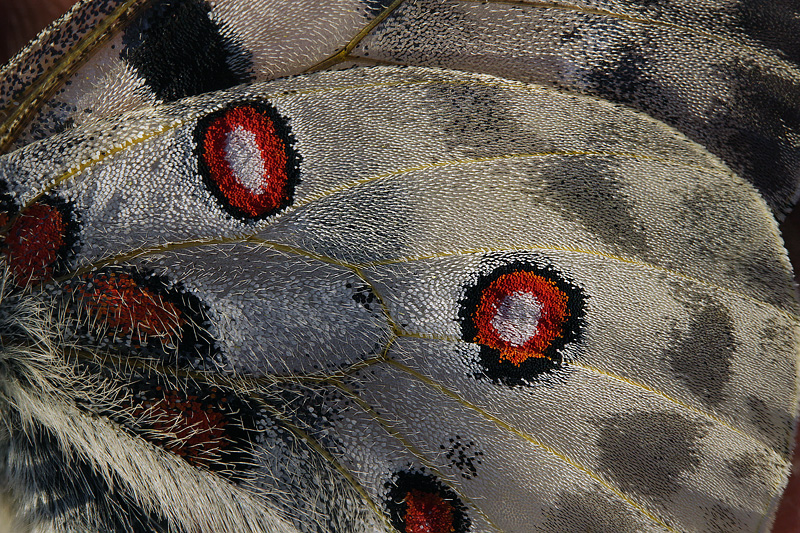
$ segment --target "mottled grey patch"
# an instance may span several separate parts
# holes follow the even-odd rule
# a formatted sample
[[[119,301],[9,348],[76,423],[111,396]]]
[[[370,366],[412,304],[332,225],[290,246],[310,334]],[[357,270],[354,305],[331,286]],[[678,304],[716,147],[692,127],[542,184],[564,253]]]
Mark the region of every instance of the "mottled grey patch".
[[[440,128],[442,135],[437,141],[444,143],[447,148],[470,157],[486,157],[516,153],[527,153],[548,152],[554,149],[551,142],[522,125],[510,111],[513,107],[508,101],[503,91],[497,88],[477,85],[435,85],[428,87],[425,91],[431,102],[429,112],[430,122]]]
[[[729,97],[715,100],[704,112],[702,118],[704,130],[713,134],[698,140],[727,163],[738,174],[752,183],[761,193],[773,209],[780,211],[788,208],[793,197],[799,177],[800,149],[796,140],[800,132],[800,104],[795,96],[800,90],[796,75],[784,74],[773,68],[766,67],[754,62],[737,59],[717,66],[728,84]]]
[[[749,411],[749,416],[750,420],[756,428],[768,441],[775,451],[785,457],[789,457],[791,446],[790,437],[792,430],[793,416],[787,409],[780,409],[770,406],[762,399],[753,395],[749,395],[746,400]]]
[[[692,473],[700,463],[698,441],[706,434],[704,425],[675,413],[665,412],[640,412],[596,419],[592,421],[599,431],[596,443],[600,450],[596,467],[599,472],[607,476],[622,490],[643,496],[663,499],[679,491],[682,475]]]
[[[633,533],[639,530],[636,521],[631,515],[631,506],[624,502],[608,498],[599,493],[568,494],[562,493],[552,508],[547,512],[545,524],[549,533]]]
[[[684,107],[686,103],[671,90],[658,82],[658,76],[653,75],[650,56],[654,56],[658,53],[639,32],[627,32],[625,37],[614,39],[612,45],[602,55],[598,55],[596,60],[590,62],[589,69],[583,80],[588,92],[617,102],[632,105],[662,119],[670,118],[674,119],[682,113],[677,110]]]
[[[784,309],[794,309],[794,298],[791,274],[782,262],[784,252],[769,239],[765,239],[763,226],[753,229],[751,217],[745,220],[737,213],[742,209],[743,191],[733,185],[721,187],[699,183],[686,192],[681,201],[681,216],[677,221],[681,231],[694,237],[688,245],[694,255],[706,257],[725,268],[725,272],[730,278],[745,280],[749,289],[748,294]]]
[[[570,157],[555,160],[542,170],[540,174],[529,179],[533,188],[538,186],[542,200],[560,212],[567,218],[579,223],[607,244],[618,247],[625,254],[646,258],[651,254],[644,234],[631,210],[629,201],[622,189],[622,184],[616,173],[602,159],[587,157]]]
[[[663,352],[672,370],[702,402],[708,406],[718,405],[726,398],[724,390],[732,375],[731,365],[736,349],[733,322],[726,308],[719,304],[706,299],[695,304],[689,303],[684,305],[690,314],[687,332],[677,329],[673,331],[670,346]]]
[[[779,50],[789,59],[795,63],[800,64],[800,40],[796,39],[800,31],[800,19],[797,15],[799,10],[797,0],[749,0],[737,2],[731,9],[733,17],[720,17],[720,20],[732,22],[734,32],[744,31],[748,36],[758,41],[767,47]]]
[[[763,480],[768,478],[769,474],[774,468],[765,456],[755,454],[755,453],[748,452],[726,460],[725,463],[732,475],[735,479],[743,482],[750,480]]]

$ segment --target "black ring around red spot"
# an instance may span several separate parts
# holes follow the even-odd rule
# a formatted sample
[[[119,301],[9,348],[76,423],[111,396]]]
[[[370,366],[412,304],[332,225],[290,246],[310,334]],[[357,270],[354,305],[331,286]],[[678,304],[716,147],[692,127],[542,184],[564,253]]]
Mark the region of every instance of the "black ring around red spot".
[[[386,504],[392,525],[401,533],[467,533],[471,523],[466,507],[455,492],[433,476],[419,471],[402,471],[397,473],[394,482],[390,484]]]
[[[299,181],[299,157],[294,148],[294,141],[286,120],[267,102],[241,102],[210,114],[198,121],[194,136],[199,170],[206,186],[230,215],[242,220],[259,220],[277,213],[292,203],[295,188]]]
[[[171,380],[160,377],[127,376],[109,372],[109,367],[103,370],[112,379],[121,379],[120,385],[126,393],[121,405],[112,406],[106,414],[120,423],[124,427],[152,443],[182,458],[191,464],[221,474],[230,479],[244,479],[254,464],[254,452],[252,444],[256,439],[258,410],[250,398],[241,396],[232,390],[192,380]]]
[[[511,386],[528,385],[544,374],[549,374],[562,367],[562,350],[579,339],[585,320],[585,297],[582,289],[557,270],[548,264],[522,260],[516,260],[495,268],[487,274],[478,276],[477,281],[465,287],[464,296],[460,303],[459,312],[463,340],[480,345],[479,359],[483,370],[479,377],[486,376],[494,382]],[[538,303],[536,310],[541,313],[535,332],[528,338],[521,336],[519,342],[511,342],[497,331],[496,323],[492,321],[492,313],[499,314],[505,302],[516,298],[524,304],[525,298]]]
[[[193,367],[204,367],[215,355],[215,343],[208,329],[210,323],[206,306],[197,297],[180,286],[150,272],[140,272],[136,269],[118,266],[109,266],[68,281],[60,288],[67,297],[67,307],[79,321],[77,335],[135,356],[154,357],[170,363],[175,362]]]

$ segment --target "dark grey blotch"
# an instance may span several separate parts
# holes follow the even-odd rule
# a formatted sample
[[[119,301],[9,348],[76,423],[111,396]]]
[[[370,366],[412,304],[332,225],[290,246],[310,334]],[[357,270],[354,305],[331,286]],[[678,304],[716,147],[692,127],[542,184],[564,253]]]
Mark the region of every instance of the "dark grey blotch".
[[[599,493],[588,493],[578,494],[562,493],[554,505],[547,514],[545,523],[548,533],[634,533],[640,530],[631,514],[631,506],[624,502],[610,499]]]
[[[746,399],[750,421],[755,427],[768,441],[775,451],[784,457],[789,457],[791,449],[791,439],[793,417],[788,410],[774,408],[766,403],[763,399],[750,394]]]
[[[600,451],[597,460],[597,471],[606,476],[625,492],[662,500],[679,491],[683,475],[693,473],[701,461],[698,441],[705,435],[706,425],[674,413],[657,411],[623,414],[592,420],[599,431],[596,443]]]
[[[756,481],[760,480],[764,482],[772,476],[776,474],[775,470],[776,466],[771,464],[766,457],[748,452],[726,460],[725,463],[729,471],[735,480],[745,483],[749,481]]]
[[[428,107],[428,121],[440,130],[440,137],[436,140],[442,143],[448,149],[462,154],[467,157],[487,157],[517,153],[527,153],[550,152],[556,149],[552,142],[528,128],[510,111],[513,107],[504,92],[495,87],[476,85],[434,85],[425,89],[429,100]]]
[[[752,523],[752,517],[748,517],[740,511],[737,511],[722,503],[717,503],[704,510],[704,523],[705,527],[704,531],[708,533],[727,533],[739,531],[745,531],[748,523]]]
[[[639,226],[631,208],[630,201],[623,191],[622,183],[614,170],[602,159],[587,157],[568,157],[555,161],[542,170],[541,174],[530,179],[532,188],[538,186],[545,203],[558,211],[568,219],[579,223],[605,243],[616,247],[625,254],[646,259],[651,253],[644,232]]]
[[[692,255],[703,257],[723,267],[726,274],[732,279],[740,279],[746,282],[749,295],[784,309],[791,310],[795,307],[791,273],[784,265],[783,251],[770,240],[764,238],[760,231],[737,216],[737,209],[741,209],[742,193],[737,188],[713,186],[699,183],[687,191],[681,201],[681,216],[678,222],[681,232],[694,237],[691,242]],[[677,270],[681,270],[681,262],[667,265]]]
[[[684,304],[690,314],[687,332],[676,329],[673,333],[670,345],[665,351],[665,356],[674,374],[707,406],[716,406],[726,399],[725,388],[732,376],[731,366],[736,350],[733,320],[724,306],[706,299],[699,302]]]

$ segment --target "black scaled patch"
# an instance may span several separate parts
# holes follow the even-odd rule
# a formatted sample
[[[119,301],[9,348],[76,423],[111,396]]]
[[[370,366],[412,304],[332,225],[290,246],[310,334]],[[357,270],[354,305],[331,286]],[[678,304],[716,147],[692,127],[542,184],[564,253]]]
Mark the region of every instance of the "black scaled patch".
[[[612,479],[620,490],[664,501],[679,490],[682,476],[694,472],[700,463],[700,454],[698,442],[705,434],[705,426],[676,413],[664,412],[638,412],[595,419],[591,421],[598,429],[597,445],[599,449],[597,470]]]
[[[735,16],[731,19],[735,26],[734,31],[741,29],[750,37],[771,48],[778,50],[787,58],[796,63],[800,63],[800,40],[796,39],[800,31],[800,4],[795,0],[749,0],[738,2],[733,11]],[[726,17],[720,17],[724,20],[730,20]]]
[[[800,134],[800,106],[794,96],[800,89],[794,79],[779,74],[757,65],[736,64],[729,74],[732,96],[717,104],[707,118],[716,131],[725,132],[716,142],[722,144],[719,155],[738,173],[757,187],[772,207],[786,209],[789,201],[793,197],[800,174],[797,169],[800,158],[800,151],[795,143],[789,140]],[[712,152],[720,151],[713,144],[714,139],[709,139],[707,145]]]
[[[787,408],[778,408],[770,406],[765,400],[753,395],[747,395],[746,404],[749,410],[748,417],[750,421],[763,436],[768,439],[774,450],[784,457],[789,457],[792,445],[793,417]]]
[[[690,314],[688,330],[685,334],[677,331],[673,333],[673,339],[670,347],[665,350],[665,357],[675,375],[707,406],[716,406],[725,399],[724,389],[732,376],[731,366],[736,350],[733,322],[726,308],[714,302],[706,301],[696,306],[686,306]]]
[[[235,43],[222,36],[220,29],[209,17],[210,6],[199,0],[161,0],[155,4],[140,18],[126,30],[123,41],[128,48],[122,56],[127,63],[134,67],[158,98],[168,101],[176,100],[184,97],[227,88],[248,81],[247,71],[250,64],[250,54]]]
[[[440,445],[440,449],[444,452],[444,456],[449,462],[452,467],[459,470],[463,478],[468,479],[472,479],[478,476],[478,468],[482,463],[483,452],[475,449],[476,443],[473,441],[468,441],[462,440],[459,435],[449,438],[449,446]]]
[[[591,158],[565,158],[550,165],[537,176],[535,186],[541,180],[544,191],[544,201],[553,208],[562,213],[564,217],[579,223],[604,242],[617,247],[625,254],[646,259],[651,253],[643,230],[639,228],[630,201],[623,190],[622,180],[609,166],[605,161]]]

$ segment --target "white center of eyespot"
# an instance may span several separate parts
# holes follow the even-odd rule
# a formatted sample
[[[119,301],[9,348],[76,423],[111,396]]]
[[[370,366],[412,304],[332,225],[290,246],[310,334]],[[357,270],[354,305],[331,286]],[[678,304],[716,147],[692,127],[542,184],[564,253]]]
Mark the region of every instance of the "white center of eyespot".
[[[252,194],[263,194],[265,182],[270,178],[264,175],[266,171],[261,151],[256,141],[255,133],[240,126],[238,126],[227,134],[225,148],[225,157],[235,178]]]
[[[496,307],[497,311],[491,322],[501,339],[508,343],[513,347],[519,347],[535,336],[538,330],[538,326],[542,313],[542,305],[532,292],[516,291],[505,296]]]

